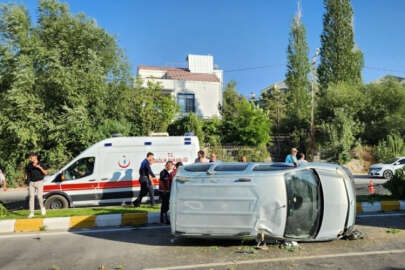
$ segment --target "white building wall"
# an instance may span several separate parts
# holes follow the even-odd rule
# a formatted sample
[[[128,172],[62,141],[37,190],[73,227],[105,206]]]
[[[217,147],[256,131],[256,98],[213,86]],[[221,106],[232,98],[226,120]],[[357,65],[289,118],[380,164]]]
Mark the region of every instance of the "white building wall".
[[[161,70],[155,70],[142,69],[138,70],[138,75],[142,77],[140,78],[161,78],[165,75],[167,71]]]
[[[147,86],[147,82],[150,81],[157,83],[160,83],[165,91],[170,90],[172,95],[177,103],[177,94],[182,93],[194,94],[195,99],[195,103],[196,115],[202,118],[207,118],[220,117],[219,104],[222,104],[222,82],[191,81],[187,81],[164,79],[156,79],[144,78],[143,86]]]
[[[214,65],[213,56],[207,55],[195,55],[189,54],[187,57],[189,71],[193,73],[213,73]]]

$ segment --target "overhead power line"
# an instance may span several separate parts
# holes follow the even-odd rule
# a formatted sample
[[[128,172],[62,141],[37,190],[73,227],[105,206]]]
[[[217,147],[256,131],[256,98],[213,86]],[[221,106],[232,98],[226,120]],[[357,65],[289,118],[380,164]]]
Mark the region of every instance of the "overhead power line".
[[[236,72],[243,71],[254,70],[268,68],[272,68],[276,67],[285,66],[285,64],[275,64],[271,65],[266,65],[251,67],[246,67],[234,69],[226,70],[223,71],[225,72]]]
[[[245,67],[233,69],[225,70],[223,71],[228,73],[231,72],[238,72],[254,70],[279,67],[283,67],[286,65],[284,64],[274,64],[272,65],[263,65],[259,66]],[[380,67],[369,66],[365,66],[364,69],[375,70],[379,71],[392,72],[405,74],[405,70],[392,69],[388,68]]]

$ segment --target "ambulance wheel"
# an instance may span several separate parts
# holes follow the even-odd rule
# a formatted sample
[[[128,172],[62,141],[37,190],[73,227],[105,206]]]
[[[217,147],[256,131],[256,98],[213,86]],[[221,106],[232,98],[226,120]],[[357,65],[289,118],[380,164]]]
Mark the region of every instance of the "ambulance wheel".
[[[386,170],[385,172],[384,170],[383,176],[384,178],[389,180],[390,179],[392,178],[393,174],[394,173],[390,170]]]
[[[53,195],[46,199],[45,204],[45,208],[48,209],[57,209],[68,208],[69,206],[67,199],[64,196],[60,195]]]

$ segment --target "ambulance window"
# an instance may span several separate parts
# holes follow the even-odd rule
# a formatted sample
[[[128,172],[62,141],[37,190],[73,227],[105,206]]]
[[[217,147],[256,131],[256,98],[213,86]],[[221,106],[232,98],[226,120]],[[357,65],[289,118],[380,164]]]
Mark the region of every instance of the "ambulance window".
[[[78,160],[74,163],[67,169],[64,171],[65,181],[80,179],[93,174],[94,169],[95,159],[94,157],[87,157]]]

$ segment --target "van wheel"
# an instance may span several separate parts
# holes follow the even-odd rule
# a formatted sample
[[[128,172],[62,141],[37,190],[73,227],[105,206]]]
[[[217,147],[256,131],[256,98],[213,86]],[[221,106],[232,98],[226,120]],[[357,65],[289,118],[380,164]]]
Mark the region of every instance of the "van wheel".
[[[60,195],[53,195],[46,199],[45,204],[45,208],[48,209],[57,209],[68,208],[69,206],[67,199],[64,196]]]
[[[391,179],[393,175],[393,172],[390,170],[386,170],[385,172],[384,170],[383,177],[386,179]]]

